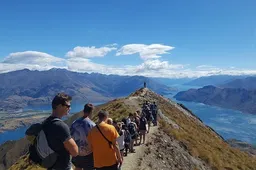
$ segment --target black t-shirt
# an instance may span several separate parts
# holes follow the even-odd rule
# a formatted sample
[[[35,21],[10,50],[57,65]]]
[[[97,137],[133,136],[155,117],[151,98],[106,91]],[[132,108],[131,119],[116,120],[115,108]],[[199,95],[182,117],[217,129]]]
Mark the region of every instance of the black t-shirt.
[[[147,119],[145,117],[141,117],[140,119],[140,123],[139,130],[146,130]]]
[[[58,152],[58,158],[55,164],[52,168],[52,169],[57,170],[70,170],[71,168],[71,158],[69,153],[65,148],[63,142],[71,138],[70,131],[68,125],[61,120],[55,121],[57,120],[52,120],[57,117],[54,117],[51,116],[46,119],[47,123],[47,124],[44,128],[45,133],[48,141],[48,143],[52,150],[54,150],[57,154]]]

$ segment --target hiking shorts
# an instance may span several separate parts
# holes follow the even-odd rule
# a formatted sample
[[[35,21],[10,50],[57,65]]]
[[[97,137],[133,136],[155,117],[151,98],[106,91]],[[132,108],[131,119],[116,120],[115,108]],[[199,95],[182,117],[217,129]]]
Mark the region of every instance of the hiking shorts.
[[[140,134],[143,135],[147,134],[146,133],[146,130],[140,130]]]
[[[131,139],[135,140],[138,136],[138,133],[135,133],[135,134],[131,136]]]
[[[77,156],[73,158],[72,159],[72,163],[73,163],[75,167],[80,168],[82,168],[88,170],[93,170],[94,168],[93,154],[93,153],[86,156]]]

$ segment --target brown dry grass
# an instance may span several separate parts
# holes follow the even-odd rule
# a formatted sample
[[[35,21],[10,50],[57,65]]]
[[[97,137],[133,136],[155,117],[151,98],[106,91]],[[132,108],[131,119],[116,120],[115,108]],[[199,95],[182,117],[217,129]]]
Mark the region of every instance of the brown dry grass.
[[[256,170],[256,158],[251,156],[248,154],[237,149],[231,147],[213,131],[205,126],[197,122],[199,121],[189,117],[184,114],[179,110],[173,107],[170,103],[165,103],[167,101],[158,97],[156,98],[159,103],[159,107],[165,115],[181,127],[179,129],[175,129],[170,126],[163,121],[160,122],[162,127],[168,134],[173,136],[180,141],[186,145],[190,154],[203,160],[213,168],[211,169],[227,169]]]

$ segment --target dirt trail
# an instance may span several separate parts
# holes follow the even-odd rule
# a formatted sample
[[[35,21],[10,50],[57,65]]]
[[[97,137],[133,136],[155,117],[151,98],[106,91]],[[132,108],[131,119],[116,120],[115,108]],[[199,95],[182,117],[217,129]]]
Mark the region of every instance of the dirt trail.
[[[156,134],[158,131],[158,127],[156,126],[150,127],[150,131],[147,135],[146,133],[146,139],[145,144],[143,144],[139,146],[135,146],[135,149],[136,153],[127,153],[129,154],[125,157],[124,158],[124,162],[122,168],[122,170],[138,170],[139,168],[139,164],[141,160],[142,162],[142,158],[144,155],[147,147],[146,147],[152,140],[153,134]]]

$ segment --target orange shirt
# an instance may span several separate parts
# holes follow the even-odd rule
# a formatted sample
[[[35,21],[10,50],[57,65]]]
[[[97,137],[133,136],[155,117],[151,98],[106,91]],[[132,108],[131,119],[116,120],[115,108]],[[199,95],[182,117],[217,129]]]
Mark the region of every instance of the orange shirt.
[[[93,154],[94,160],[94,167],[99,168],[107,166],[111,166],[117,163],[117,157],[114,150],[113,145],[110,149],[109,143],[107,141],[98,130],[96,126],[92,128],[88,135],[88,140],[92,147]],[[104,123],[106,122],[102,122],[99,124],[98,125],[101,131],[108,140],[115,144],[116,140],[119,136],[119,135],[114,126]]]

